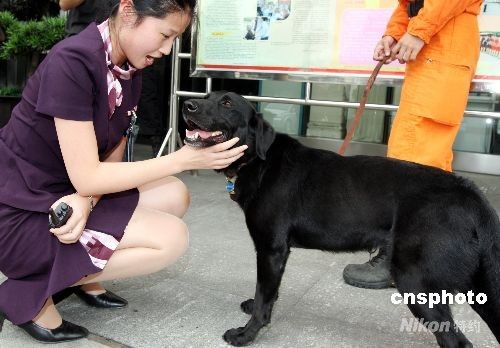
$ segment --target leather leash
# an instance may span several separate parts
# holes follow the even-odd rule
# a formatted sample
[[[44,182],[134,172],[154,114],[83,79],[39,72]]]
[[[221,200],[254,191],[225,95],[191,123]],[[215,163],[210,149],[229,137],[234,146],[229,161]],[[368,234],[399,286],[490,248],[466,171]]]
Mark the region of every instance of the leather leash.
[[[348,146],[361,119],[367,101],[368,95],[379,72],[381,68],[384,64],[387,58],[382,60],[377,64],[370,77],[365,87],[363,95],[361,99],[360,105],[357,110],[353,121],[347,134],[346,135],[338,153],[343,156]]]

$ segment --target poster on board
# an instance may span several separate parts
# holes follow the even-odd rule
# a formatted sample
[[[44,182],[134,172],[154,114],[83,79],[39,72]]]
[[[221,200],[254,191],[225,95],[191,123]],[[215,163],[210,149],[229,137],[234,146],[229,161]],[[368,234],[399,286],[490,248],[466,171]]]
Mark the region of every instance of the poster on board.
[[[500,0],[483,0],[483,2],[479,19],[481,51],[478,66],[476,73],[476,78],[493,79],[500,80]]]
[[[206,75],[212,72],[254,72],[258,73],[319,75],[324,76],[369,75],[375,64],[372,58],[374,46],[384,31],[387,23],[396,5],[396,0],[215,0],[199,0],[199,22],[196,29],[196,38],[194,76]],[[500,0],[484,0],[479,18],[481,37],[481,55],[476,74],[476,79],[488,81],[500,81]],[[380,77],[402,78],[405,66],[395,62],[383,68]]]

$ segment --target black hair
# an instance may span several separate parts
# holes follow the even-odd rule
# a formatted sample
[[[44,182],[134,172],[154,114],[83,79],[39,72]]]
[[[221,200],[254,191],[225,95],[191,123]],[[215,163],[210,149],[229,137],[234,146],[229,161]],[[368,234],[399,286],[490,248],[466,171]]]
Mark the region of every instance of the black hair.
[[[183,12],[187,12],[192,17],[194,17],[194,11],[198,0],[134,0],[133,3],[134,9],[137,16],[136,25],[140,24],[146,17],[163,18],[172,13]],[[111,17],[115,17],[119,6],[119,2],[113,10]]]

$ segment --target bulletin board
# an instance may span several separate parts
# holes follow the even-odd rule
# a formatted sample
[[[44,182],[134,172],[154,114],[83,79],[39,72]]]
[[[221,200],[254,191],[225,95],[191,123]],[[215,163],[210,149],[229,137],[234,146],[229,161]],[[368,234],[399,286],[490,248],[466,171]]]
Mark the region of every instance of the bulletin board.
[[[376,64],[372,58],[375,43],[379,40],[396,5],[396,0],[199,0],[198,17],[193,34],[191,67],[193,76],[290,80],[320,82],[351,82],[368,77]],[[500,35],[500,4],[494,0],[484,0],[479,18],[482,49],[475,79],[476,83],[493,84],[498,87],[500,83],[500,59],[498,39]],[[389,84],[403,80],[404,65],[394,62],[382,69],[377,80]]]

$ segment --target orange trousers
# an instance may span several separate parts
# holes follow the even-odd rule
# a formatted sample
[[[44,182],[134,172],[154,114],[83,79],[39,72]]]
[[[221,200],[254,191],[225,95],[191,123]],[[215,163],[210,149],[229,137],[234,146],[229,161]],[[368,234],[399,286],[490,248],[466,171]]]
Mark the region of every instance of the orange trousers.
[[[464,13],[451,19],[431,38],[429,43],[425,45],[415,61],[407,63],[399,108],[391,132],[388,145],[388,156],[400,159],[437,167],[451,172],[453,156],[452,146],[461,124],[468,99],[470,84],[474,74],[479,56],[479,33],[477,17],[474,13]],[[431,5],[436,3],[429,0],[426,4]],[[479,7],[480,1],[473,6]]]
[[[436,167],[448,171],[452,171],[452,165],[453,157],[452,146],[459,129],[461,125],[448,125],[437,122],[429,118],[408,114],[402,115],[394,120],[390,137],[387,156],[390,157],[422,164]]]
[[[423,54],[415,61],[407,64],[400,103],[390,135],[388,146],[388,157],[395,158],[437,167],[448,171],[452,170],[452,163],[453,157],[452,146],[459,129],[467,103],[470,85],[474,69],[468,66],[453,64],[432,59]]]

